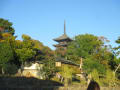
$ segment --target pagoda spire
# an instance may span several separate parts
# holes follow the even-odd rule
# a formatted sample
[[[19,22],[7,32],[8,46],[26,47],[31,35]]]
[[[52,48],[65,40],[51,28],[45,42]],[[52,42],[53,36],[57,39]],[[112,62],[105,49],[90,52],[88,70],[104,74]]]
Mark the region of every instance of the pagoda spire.
[[[66,23],[64,19],[64,34],[66,34]]]
[[[55,45],[54,45],[57,49],[60,48],[64,48],[65,50],[68,44],[68,42],[71,42],[73,40],[67,36],[66,33],[66,23],[64,19],[64,35],[63,33],[60,37],[53,39],[55,41],[59,43]]]

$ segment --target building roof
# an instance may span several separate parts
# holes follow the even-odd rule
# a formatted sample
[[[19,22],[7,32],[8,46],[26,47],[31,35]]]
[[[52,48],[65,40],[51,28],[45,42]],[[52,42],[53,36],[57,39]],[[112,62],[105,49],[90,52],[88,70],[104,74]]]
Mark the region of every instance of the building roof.
[[[71,37],[70,39],[66,34],[63,34],[63,35],[57,38],[53,39],[54,40],[59,42],[60,41],[69,40],[67,41],[72,41]]]
[[[67,60],[63,58],[56,58],[56,62],[60,62],[66,64],[75,65],[76,66],[80,66],[80,65],[73,62],[69,60]]]

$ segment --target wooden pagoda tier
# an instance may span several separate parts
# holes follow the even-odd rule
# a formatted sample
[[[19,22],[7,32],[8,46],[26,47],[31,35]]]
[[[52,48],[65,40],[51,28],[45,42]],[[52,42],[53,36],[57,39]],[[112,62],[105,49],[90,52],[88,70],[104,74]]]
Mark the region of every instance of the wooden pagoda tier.
[[[67,47],[67,44],[57,44],[55,45],[52,46],[59,47]]]
[[[59,43],[55,45],[52,45],[58,48],[61,47],[67,47],[68,42],[71,42],[72,40],[72,39],[68,37],[66,33],[65,22],[64,23],[64,34],[57,38],[53,39],[55,41]]]

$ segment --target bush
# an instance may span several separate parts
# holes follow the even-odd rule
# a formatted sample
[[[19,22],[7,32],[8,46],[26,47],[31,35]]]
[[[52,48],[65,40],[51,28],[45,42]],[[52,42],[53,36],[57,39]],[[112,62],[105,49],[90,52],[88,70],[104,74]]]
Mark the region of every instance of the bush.
[[[91,74],[93,80],[99,83],[100,84],[101,84],[98,71],[95,69],[94,69]]]
[[[106,75],[106,80],[105,80],[108,85],[111,86],[115,85],[116,77],[115,78],[115,73],[113,71],[109,70],[107,70]]]
[[[65,86],[68,86],[68,83],[71,82],[72,79],[73,69],[66,65],[65,64],[62,68],[61,74],[64,78],[64,82]]]
[[[10,63],[6,64],[3,66],[3,71],[4,69],[5,74],[11,75],[16,74],[18,69],[16,65],[14,64],[8,64]]]
[[[88,58],[83,61],[84,62],[83,64],[83,68],[89,75],[89,73],[94,71],[95,68],[99,74],[105,74],[106,70],[105,66],[101,64],[96,60],[90,59],[92,58]]]

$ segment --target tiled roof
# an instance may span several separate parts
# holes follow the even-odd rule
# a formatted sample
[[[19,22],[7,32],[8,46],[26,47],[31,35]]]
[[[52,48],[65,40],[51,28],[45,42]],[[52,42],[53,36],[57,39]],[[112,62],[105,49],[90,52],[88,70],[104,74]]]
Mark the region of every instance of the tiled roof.
[[[67,60],[63,58],[56,58],[56,61],[59,61],[63,63],[72,65],[79,66],[79,64],[77,64],[69,60]]]
[[[57,38],[53,39],[53,40],[57,41],[61,41],[66,40],[72,41],[71,37],[70,39],[66,34],[63,34],[63,35]]]

